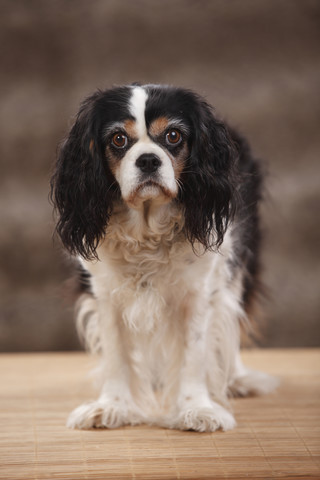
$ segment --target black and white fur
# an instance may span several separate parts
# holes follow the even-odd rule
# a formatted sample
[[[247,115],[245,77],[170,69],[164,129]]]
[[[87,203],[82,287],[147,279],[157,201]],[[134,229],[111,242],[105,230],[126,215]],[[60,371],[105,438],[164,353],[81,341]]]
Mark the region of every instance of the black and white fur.
[[[64,245],[79,260],[86,289],[78,304],[78,327],[89,349],[100,354],[102,386],[99,398],[75,409],[69,417],[68,426],[75,428],[105,427],[112,428],[127,424],[152,423],[172,428],[208,431],[233,429],[235,421],[227,406],[227,396],[233,394],[266,393],[274,387],[274,381],[266,375],[246,369],[239,358],[240,324],[251,308],[258,280],[259,223],[257,210],[261,192],[260,166],[252,156],[244,140],[219,120],[205,100],[189,90],[164,86],[134,84],[95,93],[84,101],[69,135],[61,147],[52,181],[52,197],[59,214],[57,229]]]

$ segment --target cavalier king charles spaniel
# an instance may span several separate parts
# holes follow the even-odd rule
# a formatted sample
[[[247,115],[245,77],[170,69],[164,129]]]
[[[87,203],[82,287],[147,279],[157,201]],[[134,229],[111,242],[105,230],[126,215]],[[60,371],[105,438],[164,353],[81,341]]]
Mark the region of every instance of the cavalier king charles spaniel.
[[[78,260],[82,293],[77,306],[78,328],[88,348],[100,355],[101,393],[98,399],[81,405],[72,412],[67,425],[72,428],[113,427],[130,424],[148,423],[184,430],[209,431],[233,429],[235,421],[228,405],[228,396],[269,392],[275,385],[274,379],[265,374],[247,369],[240,360],[240,323],[249,317],[258,284],[258,254],[260,237],[258,211],[262,181],[260,168],[243,139],[219,119],[204,99],[189,90],[167,86],[134,84],[96,92],[84,101],[68,136],[61,146],[51,183],[53,201],[59,217],[56,229],[65,247]]]

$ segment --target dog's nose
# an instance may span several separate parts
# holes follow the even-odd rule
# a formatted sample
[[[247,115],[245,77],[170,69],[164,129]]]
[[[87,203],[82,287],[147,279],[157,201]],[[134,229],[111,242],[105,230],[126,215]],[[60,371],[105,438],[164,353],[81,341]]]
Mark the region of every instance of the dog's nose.
[[[142,154],[136,161],[136,166],[144,173],[149,173],[149,174],[153,173],[159,168],[161,164],[161,160],[158,156],[154,154],[150,154],[146,153],[147,154]]]

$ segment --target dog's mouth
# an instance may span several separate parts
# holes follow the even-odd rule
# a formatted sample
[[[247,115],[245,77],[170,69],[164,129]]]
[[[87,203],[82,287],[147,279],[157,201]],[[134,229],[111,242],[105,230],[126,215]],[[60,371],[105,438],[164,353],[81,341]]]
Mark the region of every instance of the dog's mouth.
[[[142,203],[151,200],[159,201],[161,203],[166,203],[175,197],[174,191],[173,192],[157,181],[153,179],[147,179],[139,184],[132,192],[130,196],[127,200],[128,204],[134,207],[138,207]]]
[[[166,194],[167,194],[167,189],[162,185],[158,182],[150,179],[145,181],[138,186],[136,190],[136,193],[144,193],[145,191],[148,192],[155,192],[155,193],[160,190],[162,192]]]

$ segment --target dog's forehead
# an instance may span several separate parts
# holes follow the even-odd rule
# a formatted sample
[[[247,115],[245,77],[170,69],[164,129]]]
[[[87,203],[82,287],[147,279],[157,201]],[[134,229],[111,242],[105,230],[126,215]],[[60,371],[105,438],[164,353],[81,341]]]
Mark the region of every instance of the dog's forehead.
[[[147,90],[142,87],[134,87],[130,100],[130,112],[135,120],[135,125],[136,135],[140,138],[146,137],[150,133],[155,136],[166,130],[170,122],[170,120],[164,110],[159,117],[159,113],[156,109],[151,116],[150,114],[148,124],[146,118],[147,104],[149,111],[152,106],[152,96]]]
[[[181,95],[172,89],[158,86],[137,86],[127,87],[126,92],[116,90],[114,97],[111,100],[111,108],[109,104],[105,106],[109,112],[106,118],[107,121],[104,132],[107,135],[119,129],[125,129],[128,134],[133,138],[140,139],[147,138],[148,135],[155,136],[160,135],[170,126],[181,127],[184,131],[188,132],[187,112],[181,99]],[[119,99],[118,108],[115,107]]]
[[[158,87],[142,87],[138,86],[133,88],[129,103],[129,110],[135,121],[135,125],[136,133],[139,138],[145,137],[148,133],[154,136],[160,135],[164,131],[170,126],[180,126],[183,130],[187,130],[185,114],[179,103],[174,102],[169,89]]]

